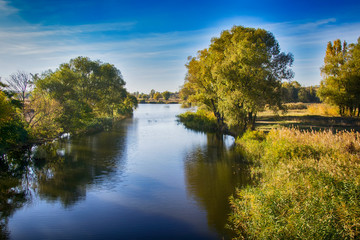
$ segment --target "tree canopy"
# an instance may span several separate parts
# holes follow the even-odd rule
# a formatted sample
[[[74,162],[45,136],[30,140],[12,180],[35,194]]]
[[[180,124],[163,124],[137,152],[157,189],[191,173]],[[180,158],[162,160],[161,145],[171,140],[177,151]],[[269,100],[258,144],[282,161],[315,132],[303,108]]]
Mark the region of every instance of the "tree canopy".
[[[291,79],[294,73],[288,68],[292,65],[293,57],[291,53],[286,54],[280,51],[280,47],[273,34],[263,29],[248,28],[240,26],[235,26],[230,30],[226,30],[221,33],[220,37],[212,39],[209,48],[199,51],[197,57],[189,57],[189,61],[186,65],[188,71],[181,91],[183,99],[189,102],[204,106],[209,110],[213,112],[217,119],[220,131],[229,130],[236,135],[253,126],[257,112],[263,109],[267,105],[273,108],[279,108],[281,99],[280,94],[281,80],[286,79]]]
[[[58,111],[58,115],[56,120],[66,132],[72,132],[83,129],[97,118],[113,118],[122,115],[132,114],[132,108],[137,106],[137,102],[125,89],[125,82],[120,72],[114,65],[97,61],[93,61],[85,57],[79,57],[71,60],[67,63],[62,64],[55,72],[49,71],[35,81],[37,96],[44,96],[49,97],[57,102],[52,104],[61,106],[62,111]],[[40,92],[45,91],[45,93]]]
[[[319,93],[320,98],[324,101],[339,107],[340,113],[342,115],[356,115],[354,114],[360,115],[360,38],[358,38],[358,42],[353,44],[348,45],[345,41],[342,43],[340,39],[328,43],[324,60],[324,65],[321,69],[323,79],[320,86]]]

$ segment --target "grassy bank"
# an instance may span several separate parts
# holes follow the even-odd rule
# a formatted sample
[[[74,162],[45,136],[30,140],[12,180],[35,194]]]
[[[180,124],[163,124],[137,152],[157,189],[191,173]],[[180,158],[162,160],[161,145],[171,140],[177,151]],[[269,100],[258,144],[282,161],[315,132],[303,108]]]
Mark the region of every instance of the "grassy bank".
[[[271,130],[266,137],[263,132],[249,132],[237,141],[254,164],[253,171],[256,176],[260,176],[258,185],[239,190],[236,196],[231,201],[233,212],[230,218],[230,227],[236,232],[239,239],[245,238],[254,239],[360,239],[360,134],[355,132],[339,132],[335,135],[330,132],[316,132],[312,131],[302,132],[298,130],[282,128],[283,129]]]
[[[217,124],[216,117],[211,113],[206,111],[200,110],[196,111],[198,112],[186,112],[182,114],[178,115],[179,121],[185,125],[185,127],[198,131],[211,132],[216,132],[217,130]]]

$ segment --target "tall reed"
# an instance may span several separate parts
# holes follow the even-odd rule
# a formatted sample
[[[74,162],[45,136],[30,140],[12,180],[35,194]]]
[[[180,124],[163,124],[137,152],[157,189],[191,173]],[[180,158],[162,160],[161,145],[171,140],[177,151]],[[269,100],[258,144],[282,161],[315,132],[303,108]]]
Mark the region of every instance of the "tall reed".
[[[360,239],[360,134],[356,132],[338,132],[334,134],[330,132],[320,132],[310,131],[304,132],[294,129],[284,129],[271,130],[265,139],[257,137],[263,133],[247,133],[237,141],[255,164],[252,171],[261,176],[257,185],[238,190],[237,195],[230,200],[233,210],[230,219],[229,227],[235,231],[238,239]]]

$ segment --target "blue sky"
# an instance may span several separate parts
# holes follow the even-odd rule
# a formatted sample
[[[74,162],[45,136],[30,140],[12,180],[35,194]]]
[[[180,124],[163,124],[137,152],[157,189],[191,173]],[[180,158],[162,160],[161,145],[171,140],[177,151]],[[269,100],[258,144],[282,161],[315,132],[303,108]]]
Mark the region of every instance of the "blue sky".
[[[230,29],[234,25],[242,25],[248,27],[263,28],[273,33],[280,44],[282,51],[293,53],[295,60],[294,64],[295,80],[306,86],[319,84],[321,79],[320,72],[327,42],[339,38],[350,43],[355,42],[360,35],[360,1],[267,1],[263,0],[253,1],[235,1],[231,0],[213,1],[179,0],[165,1],[77,0],[0,0],[0,75],[4,80],[12,73],[21,70],[33,73],[40,73],[49,69],[55,70],[60,64],[78,56],[85,56],[114,64],[122,73],[129,91],[149,92],[151,89],[177,91],[184,81],[186,70],[185,66],[188,56],[195,56],[197,51],[209,46],[211,38],[218,36],[222,30]]]

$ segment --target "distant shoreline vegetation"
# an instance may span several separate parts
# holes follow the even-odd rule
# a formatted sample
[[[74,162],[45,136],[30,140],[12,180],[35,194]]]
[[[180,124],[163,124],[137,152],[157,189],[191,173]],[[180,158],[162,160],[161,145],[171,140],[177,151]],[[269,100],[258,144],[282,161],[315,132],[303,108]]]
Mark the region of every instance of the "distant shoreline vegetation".
[[[179,92],[172,92],[168,91],[160,92],[153,89],[148,93],[150,94],[135,92],[131,94],[136,97],[138,102],[138,103],[147,104],[180,104],[181,102],[180,95],[179,97]]]

